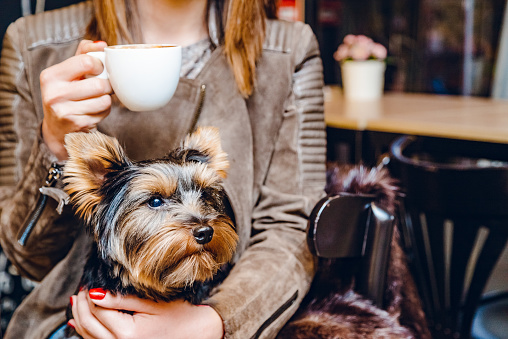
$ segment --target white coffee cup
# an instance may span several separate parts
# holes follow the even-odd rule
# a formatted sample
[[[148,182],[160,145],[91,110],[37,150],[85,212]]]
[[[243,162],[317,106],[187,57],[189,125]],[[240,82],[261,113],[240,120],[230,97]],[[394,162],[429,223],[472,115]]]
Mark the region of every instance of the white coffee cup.
[[[131,111],[152,111],[163,107],[171,100],[179,81],[182,54],[180,46],[165,44],[138,44],[136,45],[118,45],[105,47],[104,52],[89,52],[88,54],[101,60],[104,66],[104,72],[97,77],[109,80],[114,91],[119,100]]]

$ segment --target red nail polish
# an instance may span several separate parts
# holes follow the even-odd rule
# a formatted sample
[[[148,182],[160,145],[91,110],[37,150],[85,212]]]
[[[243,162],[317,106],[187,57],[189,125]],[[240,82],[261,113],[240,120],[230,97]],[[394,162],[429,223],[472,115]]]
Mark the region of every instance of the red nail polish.
[[[89,295],[91,299],[97,300],[101,300],[105,298],[106,292],[104,289],[100,288],[94,288],[89,291]]]
[[[97,40],[99,41],[93,41],[93,43],[99,43],[104,41],[101,40]]]
[[[75,326],[71,323],[69,322],[71,321],[68,321],[67,325],[72,328],[75,329]]]
[[[70,303],[72,307],[73,305],[73,299],[71,295],[70,299]]]

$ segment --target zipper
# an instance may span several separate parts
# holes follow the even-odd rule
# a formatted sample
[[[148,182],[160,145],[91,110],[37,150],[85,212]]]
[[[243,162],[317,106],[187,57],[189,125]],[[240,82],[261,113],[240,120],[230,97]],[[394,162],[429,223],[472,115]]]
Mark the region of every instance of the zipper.
[[[189,132],[191,132],[195,131],[196,125],[201,113],[204,102],[206,90],[206,85],[202,84],[200,87],[199,91],[199,95],[198,104],[194,113],[194,118],[192,122],[191,127]]]
[[[22,246],[26,246],[27,241],[33,229],[37,223],[45,208],[47,204],[48,196],[42,193],[40,194],[35,207],[25,223],[22,234],[18,240],[18,243]],[[45,180],[45,187],[54,187],[59,179],[62,177],[63,171],[63,166],[56,163],[53,163],[50,168],[47,176]]]
[[[278,318],[288,309],[292,306],[298,297],[298,291],[297,291],[291,296],[292,297],[288,300],[278,309],[264,322],[258,330],[251,338],[252,339],[258,339],[264,330],[267,328]]]

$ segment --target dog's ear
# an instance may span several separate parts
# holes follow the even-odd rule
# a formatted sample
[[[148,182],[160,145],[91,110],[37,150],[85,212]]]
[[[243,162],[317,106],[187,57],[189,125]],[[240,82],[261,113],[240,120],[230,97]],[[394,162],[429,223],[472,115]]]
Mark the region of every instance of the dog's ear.
[[[84,219],[89,221],[92,215],[94,210],[101,198],[99,191],[106,175],[111,172],[120,170],[130,165],[130,161],[125,155],[123,150],[116,139],[96,131],[88,133],[80,132],[67,134],[65,137],[65,146],[69,156],[64,169],[64,180],[66,192],[71,196],[71,201],[77,206],[77,211]]]
[[[227,155],[222,149],[220,139],[219,130],[214,127],[199,127],[196,131],[187,136],[183,144],[183,149],[193,149],[198,151],[205,156],[205,162],[213,169],[217,172],[220,177],[225,178],[227,175],[227,171],[229,167],[229,162],[227,159]]]

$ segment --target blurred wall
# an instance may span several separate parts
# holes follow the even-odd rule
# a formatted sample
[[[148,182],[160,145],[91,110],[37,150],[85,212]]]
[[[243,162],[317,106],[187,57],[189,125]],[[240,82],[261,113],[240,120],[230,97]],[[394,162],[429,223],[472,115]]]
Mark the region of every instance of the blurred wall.
[[[385,89],[395,91],[424,92],[446,94],[460,94],[482,96],[490,96],[495,63],[506,1],[501,0],[320,0],[305,0],[305,21],[311,25],[319,39],[324,67],[326,84],[341,84],[339,65],[333,58],[333,53],[346,34],[364,34],[385,45],[388,49],[386,80]]]

